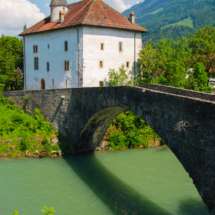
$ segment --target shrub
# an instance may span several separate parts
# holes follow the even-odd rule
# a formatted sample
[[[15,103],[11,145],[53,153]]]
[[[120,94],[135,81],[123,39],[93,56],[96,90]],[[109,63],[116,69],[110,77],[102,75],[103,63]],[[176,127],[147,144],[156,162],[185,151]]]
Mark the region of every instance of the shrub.
[[[129,111],[120,114],[112,123],[109,127],[108,131],[106,134],[106,138],[109,142],[107,147],[114,149],[114,150],[127,148],[148,147],[150,141],[151,141],[155,138],[160,138],[149,125],[148,125],[138,116]]]
[[[12,144],[16,148],[10,151],[10,156],[14,157],[24,155],[26,150],[33,152],[36,150],[42,151],[43,147],[49,151],[56,150],[60,150],[59,146],[52,146],[50,141],[48,141],[48,138],[55,137],[57,132],[53,130],[53,125],[49,122],[45,120],[43,116],[40,112],[39,109],[35,109],[35,116],[31,116],[25,113],[24,110],[19,108],[12,104],[10,104],[13,100],[11,96],[10,101],[11,102],[7,104],[7,100],[0,92],[0,139],[4,140],[13,139]],[[9,154],[8,150],[10,145],[11,144],[5,143],[0,145],[0,153],[4,153]],[[40,144],[43,142],[44,145]]]
[[[29,100],[29,96],[26,94],[25,96],[24,94],[24,99],[27,100]]]
[[[6,105],[7,104],[7,100],[0,92],[0,105]]]
[[[14,105],[15,102],[14,101],[13,97],[9,97],[8,100],[9,104]]]
[[[54,215],[51,213],[55,212],[55,210],[52,206],[52,208],[47,208],[49,207],[44,206],[45,209],[40,210],[46,215]]]
[[[0,84],[0,92],[4,91],[5,87],[5,84]]]

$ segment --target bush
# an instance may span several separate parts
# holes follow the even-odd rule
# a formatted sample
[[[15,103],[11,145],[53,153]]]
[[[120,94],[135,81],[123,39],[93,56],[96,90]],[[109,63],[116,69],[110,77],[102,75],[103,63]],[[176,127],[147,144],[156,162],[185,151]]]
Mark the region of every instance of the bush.
[[[0,84],[0,92],[4,91],[5,87],[5,84]]]
[[[53,125],[49,122],[45,120],[43,116],[40,112],[39,109],[35,109],[35,116],[31,116],[25,113],[23,109],[20,109],[11,103],[15,103],[14,102],[12,97],[8,99],[10,103],[8,103],[6,98],[1,94],[0,95],[0,139],[5,140],[12,140],[11,145],[7,143],[0,144],[0,153],[4,153],[8,154],[13,157],[24,155],[27,150],[31,152],[35,152],[37,150],[41,151],[44,148],[50,151],[54,150],[55,152],[60,150],[59,146],[52,146],[50,141],[47,140],[50,138],[56,138],[56,133],[53,129]],[[14,148],[9,150],[12,144]]]
[[[15,105],[13,104],[15,103],[13,97],[9,97],[8,100],[8,101],[11,105]]]
[[[40,210],[45,214],[43,215],[54,215],[51,213],[55,212],[55,210],[52,206],[52,208],[47,208],[49,207],[44,206],[45,209]]]
[[[24,94],[24,99],[27,100],[29,100],[29,96],[26,94],[25,96]]]
[[[106,138],[109,142],[108,147],[111,148],[115,150],[120,149],[131,148],[135,148],[142,147],[146,148],[149,146],[149,142],[153,140],[155,139],[153,138],[160,138],[154,131],[150,126],[149,126],[138,116],[129,111],[120,114],[112,123],[109,127],[108,131],[106,134]]]
[[[0,92],[0,105],[6,105],[7,104],[7,100]]]

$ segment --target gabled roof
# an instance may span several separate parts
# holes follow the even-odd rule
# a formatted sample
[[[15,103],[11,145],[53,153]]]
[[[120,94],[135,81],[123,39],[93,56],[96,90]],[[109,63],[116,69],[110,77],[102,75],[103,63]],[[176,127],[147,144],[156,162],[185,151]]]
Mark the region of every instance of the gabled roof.
[[[128,19],[128,18],[123,15],[106,4],[100,0],[82,0],[82,1],[75,3],[69,5],[68,7],[69,11],[65,15],[64,22],[60,23],[59,24],[59,20],[51,23],[50,20],[50,16],[41,21],[32,27],[21,33],[20,36],[52,30],[65,28],[74,26],[83,25],[103,27],[107,27],[114,28],[130,30],[145,33],[148,31],[137,24],[132,24]]]
[[[52,1],[50,5],[51,6],[59,6],[57,5],[62,6],[68,6],[67,0],[52,0]]]

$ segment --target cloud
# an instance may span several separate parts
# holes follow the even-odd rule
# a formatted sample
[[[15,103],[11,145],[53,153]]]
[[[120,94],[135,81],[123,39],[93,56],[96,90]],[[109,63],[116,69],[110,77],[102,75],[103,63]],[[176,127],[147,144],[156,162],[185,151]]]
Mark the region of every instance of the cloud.
[[[41,20],[45,18],[45,16],[35,4],[33,4],[27,0],[1,0],[0,3],[0,21],[1,19],[0,26],[0,35],[5,34],[3,35],[13,36],[17,36],[17,34],[21,33],[25,22],[28,28],[29,27],[30,27]]]
[[[122,12],[127,9],[131,7],[134,4],[136,3],[132,1],[134,0],[130,0],[128,1],[132,3],[130,4],[128,4],[124,3],[124,0],[103,0],[104,2],[115,9],[120,12]],[[79,1],[77,0],[69,0],[67,2],[69,3],[73,3]]]
[[[120,12],[122,12],[127,9],[131,7],[133,5],[129,4],[125,4],[123,0],[107,0],[109,1],[105,1],[111,5],[109,6],[111,6]]]

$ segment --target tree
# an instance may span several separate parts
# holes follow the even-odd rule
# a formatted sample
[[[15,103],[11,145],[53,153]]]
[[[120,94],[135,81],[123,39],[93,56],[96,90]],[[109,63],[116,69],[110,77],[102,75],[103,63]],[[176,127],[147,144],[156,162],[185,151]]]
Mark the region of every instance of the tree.
[[[23,32],[27,30],[27,27],[25,23],[24,22],[23,31]]]
[[[188,88],[193,90],[205,92],[211,93],[212,92],[212,88],[210,87],[208,87],[208,77],[204,67],[203,63],[197,63],[194,65],[193,72],[189,77],[188,80],[189,85]]]
[[[150,42],[140,53],[140,57],[138,60],[139,64],[139,80],[140,84],[159,84],[172,86],[177,87],[183,87],[186,81],[187,69],[189,69],[189,65],[187,65],[191,57],[191,50],[189,47],[187,38],[178,38],[176,42],[171,38],[167,40],[164,38],[157,41],[155,48]]]
[[[132,84],[132,80],[130,79],[129,81],[129,75],[131,74],[131,70],[127,75],[127,72],[124,65],[123,65],[119,68],[119,72],[115,71],[115,69],[110,69],[110,70],[108,74],[109,74],[109,86],[121,86],[130,85]]]
[[[17,89],[15,90],[23,89],[23,76],[22,72],[23,66],[23,41],[15,37],[11,37],[2,35],[0,39],[0,82],[1,84],[5,84],[7,89],[12,89],[10,90]]]
[[[159,71],[157,67],[158,62],[157,55],[157,51],[154,47],[152,43],[150,43],[146,45],[145,48],[140,51],[137,67],[138,67],[139,74],[138,75],[140,84],[151,84],[153,83],[153,79],[159,76]]]
[[[192,50],[192,63],[194,64],[198,62],[204,63],[203,64],[208,75],[213,72],[215,72],[215,27],[207,25],[207,26],[202,29],[201,29],[192,35],[190,36],[189,41],[190,47]]]

